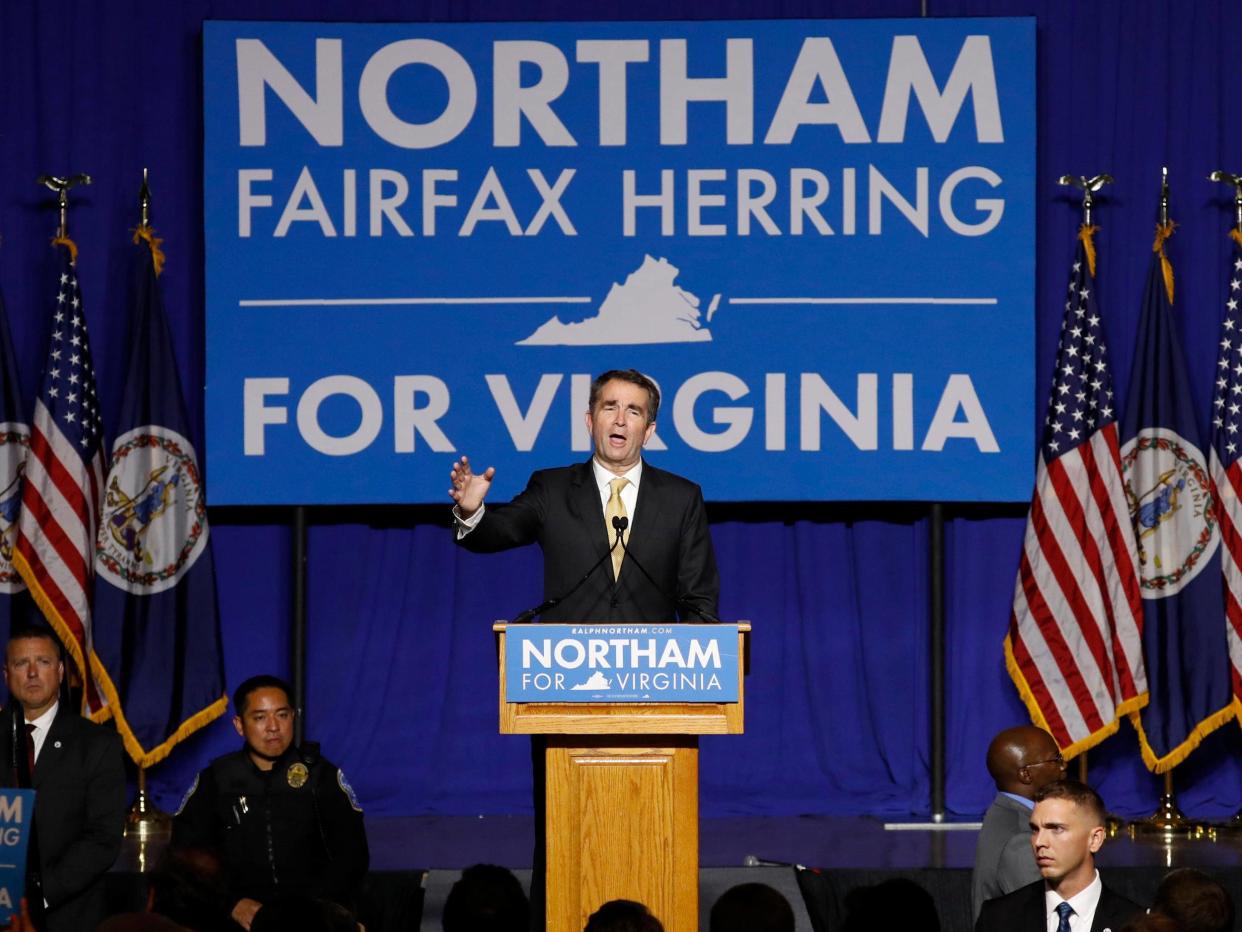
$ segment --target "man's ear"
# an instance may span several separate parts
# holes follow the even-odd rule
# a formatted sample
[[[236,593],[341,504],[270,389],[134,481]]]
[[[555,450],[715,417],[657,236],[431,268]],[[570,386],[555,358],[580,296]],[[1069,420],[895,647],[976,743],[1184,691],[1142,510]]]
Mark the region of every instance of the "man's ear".
[[[656,428],[656,423],[653,419],[645,428],[643,440],[643,447],[648,443]]]
[[[233,725],[238,735],[244,738],[244,733],[243,724],[240,716],[235,715],[232,720]]]
[[[1093,854],[1099,851],[1103,844],[1106,836],[1106,832],[1104,826],[1096,826],[1091,831],[1089,835],[1089,849]]]

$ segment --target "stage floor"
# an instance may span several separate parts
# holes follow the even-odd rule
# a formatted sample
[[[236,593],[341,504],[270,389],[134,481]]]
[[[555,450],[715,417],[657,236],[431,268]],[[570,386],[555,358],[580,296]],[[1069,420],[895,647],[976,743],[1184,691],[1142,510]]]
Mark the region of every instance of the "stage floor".
[[[865,817],[808,816],[784,818],[741,818],[703,819],[700,831],[700,864],[704,867],[743,867],[749,854],[764,860],[829,869],[903,870],[948,868],[969,869],[973,866],[977,828],[955,828],[886,830],[882,819]],[[418,868],[458,869],[483,861],[515,868],[530,868],[534,823],[530,816],[488,816],[472,817],[429,816],[367,820],[373,870],[404,870]],[[1242,835],[1221,833],[1215,841],[1208,839],[1115,836],[1106,843],[1098,859],[1101,866],[1152,867],[1196,866],[1205,868],[1242,866]]]

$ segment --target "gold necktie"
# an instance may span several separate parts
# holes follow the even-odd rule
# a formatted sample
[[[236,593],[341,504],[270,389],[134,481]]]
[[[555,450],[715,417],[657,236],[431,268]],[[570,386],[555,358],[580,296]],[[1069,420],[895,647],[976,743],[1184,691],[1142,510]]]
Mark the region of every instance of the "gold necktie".
[[[622,489],[629,484],[629,480],[625,478],[615,478],[609,481],[611,492],[605,511],[605,521],[608,539],[611,544],[616,538],[616,532],[613,527],[614,518],[626,518],[627,514],[621,495]],[[618,578],[625,552],[622,545],[618,544],[612,552],[611,559],[614,572],[614,580]],[[622,540],[628,545],[628,529],[622,533]]]

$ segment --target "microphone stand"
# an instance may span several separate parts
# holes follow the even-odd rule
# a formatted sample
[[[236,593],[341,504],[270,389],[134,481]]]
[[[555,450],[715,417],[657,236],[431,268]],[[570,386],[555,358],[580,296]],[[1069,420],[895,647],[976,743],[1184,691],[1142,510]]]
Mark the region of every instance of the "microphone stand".
[[[519,614],[512,623],[519,624],[527,622],[532,618],[554,607],[578,590],[587,580],[612,554],[620,542],[624,548],[622,537],[623,527],[617,531],[617,537],[605,553],[568,591],[561,595],[548,600]],[[614,529],[619,519],[614,518]]]

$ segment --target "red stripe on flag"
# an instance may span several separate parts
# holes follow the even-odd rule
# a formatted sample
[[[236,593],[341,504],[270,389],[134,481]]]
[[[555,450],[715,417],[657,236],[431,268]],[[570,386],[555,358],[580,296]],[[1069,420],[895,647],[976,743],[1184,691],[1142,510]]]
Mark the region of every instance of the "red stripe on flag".
[[[31,430],[31,450],[29,454],[38,459],[50,479],[76,514],[83,516],[88,515],[87,504],[83,492],[83,486],[65,466],[42,431],[37,419]]]
[[[1058,459],[1048,465],[1048,473],[1051,486],[1062,509],[1062,525],[1074,535],[1104,604],[1105,618],[1113,617],[1113,608],[1105,581],[1105,574],[1098,546],[1088,529],[1086,516],[1076,490],[1065,470],[1062,460]],[[1111,685],[1111,665],[1108,655],[1108,649],[1096,618],[1076,574],[1066,560],[1062,565],[1050,563],[1062,583],[1061,566],[1072,581],[1077,597],[1071,604],[1084,641],[1096,664],[1096,671],[1103,682]],[[1082,444],[1075,453],[1083,455],[1085,464],[1090,444]]]
[[[31,482],[27,482],[23,488],[22,507],[34,516],[43,539],[55,552],[60,561],[81,586],[84,593],[88,592],[88,569],[81,552],[70,533],[62,527],[38,488]],[[80,514],[74,516],[80,518]]]
[[[64,594],[49,573],[32,543],[22,535],[17,541],[16,546],[37,578],[39,586],[50,600],[61,619],[69,628],[75,640],[81,646],[84,642],[84,632],[81,620],[76,608]]]
[[[1019,631],[1016,615],[1011,615],[1010,624],[1012,649],[1015,661],[1020,669],[1036,703],[1044,717],[1047,726],[1059,748],[1069,747],[1074,742],[1053,698],[1028,651]],[[1020,572],[1024,580],[1031,578],[1030,567],[1024,555]],[[1041,604],[1042,599],[1036,586],[1033,591]],[[1024,586],[1028,592],[1028,604],[1030,601],[1030,589]]]
[[[1074,623],[1081,630],[1094,623],[1089,611],[1083,603],[1083,596],[1049,525],[1040,499],[1037,495],[1033,500],[1029,520],[1035,532],[1044,559],[1062,591],[1073,618],[1061,620]],[[1047,621],[1039,623],[1041,632],[1090,733],[1100,730],[1105,724],[1083,679],[1084,671],[1080,669],[1054,617],[1049,611]]]
[[[1114,623],[1109,626],[1112,651],[1112,668],[1116,671],[1121,700],[1134,698],[1138,692],[1126,652],[1121,641],[1120,625],[1130,626],[1130,619],[1142,616],[1141,596],[1126,542],[1113,509],[1108,485],[1105,479],[1105,468],[1120,487],[1122,481],[1118,462],[1098,463],[1093,446],[1089,442],[1080,448],[1096,515],[1104,529],[1105,541],[1115,572],[1109,575],[1102,566],[1097,576],[1101,591],[1106,603],[1107,618]],[[1118,577],[1123,587],[1126,605],[1114,604],[1108,576]],[[1104,430],[1106,441],[1111,437],[1110,454],[1115,445],[1116,435],[1115,425],[1110,424]],[[1093,540],[1092,547],[1098,556],[1098,543]]]

